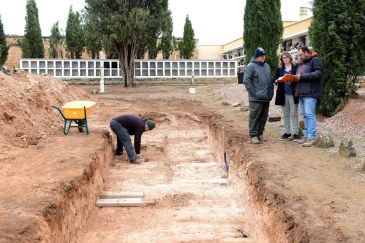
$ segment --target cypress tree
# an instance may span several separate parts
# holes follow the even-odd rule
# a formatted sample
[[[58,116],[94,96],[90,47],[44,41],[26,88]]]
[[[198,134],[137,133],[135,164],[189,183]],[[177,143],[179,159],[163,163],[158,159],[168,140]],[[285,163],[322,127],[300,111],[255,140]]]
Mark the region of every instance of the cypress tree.
[[[362,0],[349,0],[337,1],[335,5],[331,0],[315,0],[313,3],[313,21],[311,25],[310,32],[311,43],[315,51],[317,51],[322,59],[325,67],[323,77],[323,91],[321,100],[319,104],[319,111],[326,116],[334,115],[338,111],[345,105],[347,95],[355,91],[353,83],[356,81],[358,75],[364,72],[365,62],[365,50],[364,46],[365,40],[364,34],[365,18],[365,2]]]
[[[62,58],[61,47],[61,43],[62,45],[63,38],[60,32],[59,27],[59,23],[58,21],[52,26],[51,31],[51,35],[49,43],[50,47],[49,48],[49,54],[50,58]]]
[[[23,57],[28,58],[44,58],[44,47],[43,43],[41,30],[39,22],[38,9],[36,5],[35,0],[27,0],[26,8],[25,27],[25,32],[24,37],[21,44],[23,53]]]
[[[349,41],[349,53],[347,56],[346,64],[348,65],[350,78],[347,83],[347,87],[348,93],[351,93],[354,83],[357,82],[359,75],[365,75],[365,13],[365,1],[361,0],[354,0],[350,1],[349,8],[350,9],[347,13],[352,16],[347,19],[351,20],[350,37],[348,37]]]
[[[194,50],[195,48],[194,31],[192,27],[192,24],[187,14],[185,21],[183,36],[183,38],[179,45],[180,54],[183,59],[190,59],[193,55]]]
[[[99,58],[99,53],[102,49],[103,45],[103,37],[99,31],[98,33],[96,22],[97,21],[95,15],[91,14],[90,14],[86,12],[84,15],[85,22],[85,45],[86,49],[93,59],[98,58]]]
[[[0,18],[0,68],[6,62],[8,54],[8,46],[6,40],[6,34],[5,36],[3,25],[1,19],[1,15]]]
[[[169,59],[171,53],[173,48],[173,39],[172,35],[173,29],[173,24],[171,16],[169,16],[168,19],[167,25],[165,30],[163,30],[161,38],[160,48],[164,59]]]
[[[68,51],[71,58],[79,58],[81,57],[84,46],[85,41],[84,40],[84,32],[81,23],[80,15],[78,11],[74,12],[70,6],[70,8],[68,18],[66,26],[66,34],[65,38],[67,50]]]
[[[159,51],[159,46],[157,44],[157,40],[156,36],[151,36],[151,38],[149,38],[147,42],[148,42],[147,44],[148,58],[151,59],[156,59],[157,55]]]
[[[160,0],[158,4],[151,6],[150,11],[150,15],[155,16],[151,20],[151,27],[146,34],[146,40],[142,41],[142,45],[145,45],[145,47],[139,45],[138,52],[139,56],[144,48],[145,48],[148,53],[149,59],[154,59],[157,57],[158,53],[161,49],[161,45],[158,42],[159,37],[161,37],[166,31],[168,27],[169,17],[171,20],[171,13],[168,8],[168,0]]]
[[[179,51],[179,42],[180,42],[174,35],[172,38],[172,48],[174,52]]]
[[[266,51],[266,61],[272,68],[278,65],[278,49],[283,33],[283,28],[280,8],[281,8],[280,0],[247,0],[246,3],[244,15],[244,34],[243,34],[245,54],[246,53],[245,64],[248,64],[253,56],[256,48],[261,47]]]
[[[148,44],[144,43],[147,41],[145,40],[140,40],[139,44],[138,42],[138,47],[136,51],[136,58],[139,59],[144,59],[145,54],[147,50],[146,45]]]

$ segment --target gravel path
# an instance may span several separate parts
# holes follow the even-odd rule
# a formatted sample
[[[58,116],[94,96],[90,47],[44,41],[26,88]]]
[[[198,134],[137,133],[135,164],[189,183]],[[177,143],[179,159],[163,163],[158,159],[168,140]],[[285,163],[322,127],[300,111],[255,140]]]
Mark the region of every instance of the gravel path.
[[[229,84],[224,86],[213,91],[214,93],[219,95],[223,100],[224,101],[231,104],[235,102],[239,102],[242,106],[247,107],[248,107],[248,93],[244,85],[240,84]],[[269,112],[269,116],[281,116],[282,114],[282,108],[278,106],[274,105],[274,98],[271,102],[271,106]]]

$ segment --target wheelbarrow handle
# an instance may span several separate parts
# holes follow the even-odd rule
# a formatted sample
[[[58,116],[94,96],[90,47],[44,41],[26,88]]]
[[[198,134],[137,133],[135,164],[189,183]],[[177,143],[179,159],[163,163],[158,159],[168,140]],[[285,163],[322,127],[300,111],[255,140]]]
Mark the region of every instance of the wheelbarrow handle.
[[[60,108],[56,106],[51,106],[56,109],[57,109],[63,118],[65,121],[66,119],[66,118],[63,113],[61,109]]]

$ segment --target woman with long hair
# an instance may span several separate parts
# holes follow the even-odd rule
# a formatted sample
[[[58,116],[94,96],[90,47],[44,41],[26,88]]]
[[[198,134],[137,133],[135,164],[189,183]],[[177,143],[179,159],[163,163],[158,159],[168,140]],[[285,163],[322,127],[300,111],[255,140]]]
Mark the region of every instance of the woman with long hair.
[[[298,97],[295,97],[296,87],[296,83],[286,82],[282,83],[278,83],[278,86],[276,94],[275,105],[279,105],[282,106],[283,113],[284,117],[284,132],[280,139],[284,140],[292,140],[300,138],[299,134],[298,115],[298,105],[299,101]],[[280,65],[276,68],[275,72],[275,76],[274,81],[281,77],[287,74],[296,74],[298,65],[294,63],[292,56],[289,52],[283,52],[280,57]]]

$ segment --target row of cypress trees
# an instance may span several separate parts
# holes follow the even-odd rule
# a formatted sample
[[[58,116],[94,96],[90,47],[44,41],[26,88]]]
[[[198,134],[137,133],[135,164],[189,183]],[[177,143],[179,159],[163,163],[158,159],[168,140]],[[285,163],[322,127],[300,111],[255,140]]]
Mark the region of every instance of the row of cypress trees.
[[[26,7],[25,27],[24,36],[20,42],[24,58],[44,58],[44,46],[42,38],[41,28],[40,27],[38,9],[35,0],[27,0]],[[66,36],[65,41],[68,53],[71,58],[80,58],[84,45],[83,30],[81,24],[81,18],[79,13],[74,11],[70,7],[66,29]],[[64,57],[61,49],[64,39],[60,32],[58,20],[52,27],[51,30],[50,46],[49,50],[51,58]]]
[[[109,53],[109,57],[113,55],[111,49],[97,29],[95,16],[85,11],[81,16],[79,12],[74,12],[71,6],[68,16],[66,28],[66,34],[64,38],[61,34],[58,21],[52,26],[51,31],[49,54],[50,58],[62,58],[64,54],[61,47],[65,44],[70,58],[80,58],[84,48],[88,51],[93,58],[99,58],[99,53],[102,49],[104,45]],[[174,48],[172,35],[173,25],[170,11],[168,9],[168,0],[161,0],[162,7],[167,10],[161,13],[164,15],[158,21],[162,20],[164,23],[157,23],[150,28],[150,34],[145,33],[146,38],[138,44],[143,53],[147,51],[151,59],[156,58],[158,52],[162,51],[163,57],[168,59],[173,49],[179,49],[183,58],[191,58],[195,47],[194,36],[194,31],[187,15],[184,30],[184,37],[181,41],[179,47]],[[34,0],[27,0],[26,9],[26,17],[25,34],[20,44],[23,52],[23,57],[30,58],[44,58],[44,47],[39,20],[38,9]],[[0,65],[6,61],[8,48],[0,17],[0,61]],[[161,43],[157,46],[156,39],[161,36]],[[161,30],[157,29],[161,24],[162,26]],[[157,8],[151,8],[151,12]]]
[[[173,26],[172,22],[171,13],[168,9],[168,0],[153,0],[149,1],[141,0],[111,1],[97,0],[86,0],[86,4],[82,15],[70,9],[66,29],[66,37],[64,38],[60,33],[58,22],[54,24],[51,30],[52,35],[50,39],[50,57],[56,58],[63,57],[62,48],[64,41],[68,52],[68,57],[75,58],[80,58],[84,47],[94,58],[98,57],[99,52],[103,47],[106,52],[108,58],[118,58],[122,69],[125,86],[133,85],[134,75],[133,76],[134,64],[134,60],[138,54],[138,50],[142,50],[142,54],[147,51],[151,59],[157,55],[157,51],[162,50],[164,58],[168,58],[173,49],[181,51],[182,58],[191,58],[195,49],[194,32],[191,22],[187,15],[184,30],[184,38],[178,41],[172,37],[172,30]],[[21,46],[23,50],[23,57],[32,58],[44,58],[44,52],[43,42],[39,23],[38,10],[34,0],[27,0],[27,6],[25,36],[21,42]],[[156,41],[161,36],[161,43],[158,48]]]

